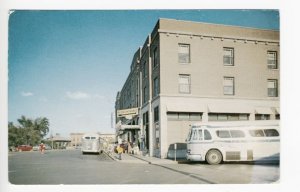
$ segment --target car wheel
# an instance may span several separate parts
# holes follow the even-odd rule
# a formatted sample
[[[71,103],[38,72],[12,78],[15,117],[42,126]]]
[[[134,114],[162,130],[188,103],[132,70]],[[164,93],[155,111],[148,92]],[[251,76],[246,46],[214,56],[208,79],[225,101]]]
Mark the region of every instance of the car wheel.
[[[221,163],[222,159],[222,155],[220,151],[214,149],[212,150],[211,150],[207,153],[206,158],[207,163],[211,164],[212,165],[216,165]]]

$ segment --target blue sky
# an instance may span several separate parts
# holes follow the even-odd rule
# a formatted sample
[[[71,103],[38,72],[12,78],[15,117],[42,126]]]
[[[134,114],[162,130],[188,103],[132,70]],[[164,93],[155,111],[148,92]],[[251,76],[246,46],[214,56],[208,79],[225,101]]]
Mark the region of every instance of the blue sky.
[[[128,75],[133,54],[144,42],[147,36],[152,30],[159,18],[166,18],[251,27],[265,29],[279,30],[279,12],[275,10],[129,10],[108,10],[104,11],[16,11],[11,14],[9,20],[9,57],[8,68],[9,72],[8,95],[8,120],[15,123],[23,115],[29,118],[46,117],[50,120],[50,133],[59,133],[64,136],[68,136],[72,132],[90,132],[98,131],[104,133],[115,133],[111,126],[111,114],[114,110],[114,104],[117,92],[121,89]]]

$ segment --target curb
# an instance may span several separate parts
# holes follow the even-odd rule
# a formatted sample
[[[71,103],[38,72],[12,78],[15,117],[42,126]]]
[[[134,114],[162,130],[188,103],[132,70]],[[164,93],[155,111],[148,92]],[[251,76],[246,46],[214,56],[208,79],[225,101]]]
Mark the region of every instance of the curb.
[[[148,164],[152,164],[152,162],[142,158],[136,156],[131,154],[127,154],[135,158],[139,159],[143,161],[148,162]]]
[[[119,160],[114,158],[111,154],[106,152],[107,151],[103,151],[103,153],[104,153],[113,160],[115,161],[119,161]]]

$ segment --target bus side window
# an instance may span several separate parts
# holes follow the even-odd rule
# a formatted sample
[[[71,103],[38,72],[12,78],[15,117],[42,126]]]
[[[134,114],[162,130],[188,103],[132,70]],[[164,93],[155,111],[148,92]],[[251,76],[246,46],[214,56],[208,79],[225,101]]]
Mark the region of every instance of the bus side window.
[[[275,129],[268,129],[264,130],[264,132],[266,136],[266,137],[270,137],[279,136],[279,134],[277,130]]]
[[[231,137],[229,131],[221,130],[220,131],[216,131],[217,136],[221,138],[230,138]]]
[[[204,130],[204,139],[207,140],[211,140],[212,138],[210,132],[208,130]]]
[[[255,130],[250,130],[249,132],[252,137],[264,137],[264,133],[263,130],[259,129]]]
[[[245,137],[245,135],[243,131],[239,130],[230,130],[231,136],[233,138],[240,138]]]

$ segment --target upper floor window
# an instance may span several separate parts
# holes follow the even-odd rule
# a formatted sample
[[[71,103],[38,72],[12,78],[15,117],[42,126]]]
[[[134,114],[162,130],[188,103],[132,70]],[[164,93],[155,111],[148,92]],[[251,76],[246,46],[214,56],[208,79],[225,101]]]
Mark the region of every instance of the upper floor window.
[[[159,120],[159,107],[155,107],[154,110],[154,122],[158,122]]]
[[[278,64],[277,59],[277,52],[275,51],[268,51],[267,54],[267,59],[268,69],[277,69],[278,67],[277,62]]]
[[[178,59],[179,63],[190,63],[190,45],[188,44],[179,44],[178,55]]]
[[[159,93],[159,81],[157,76],[155,79],[154,77],[153,84],[153,97],[157,96]]]
[[[147,70],[148,72],[147,67],[147,63],[148,62],[144,61],[142,70],[143,78],[146,78],[147,74]]]
[[[190,75],[181,75],[183,74],[179,75],[179,93],[189,93],[191,92],[190,88],[191,86]]]
[[[277,97],[278,95],[278,84],[276,79],[269,79],[268,82],[268,96],[271,97]]]
[[[158,57],[157,46],[153,51],[153,70],[157,65],[158,67]]]
[[[143,103],[146,103],[147,102],[149,98],[148,97],[148,88],[145,86],[143,90]]]
[[[232,48],[223,48],[223,62],[224,66],[233,66],[234,64],[234,49]]]
[[[232,77],[224,77],[223,82],[223,91],[224,95],[234,95],[234,78]]]

